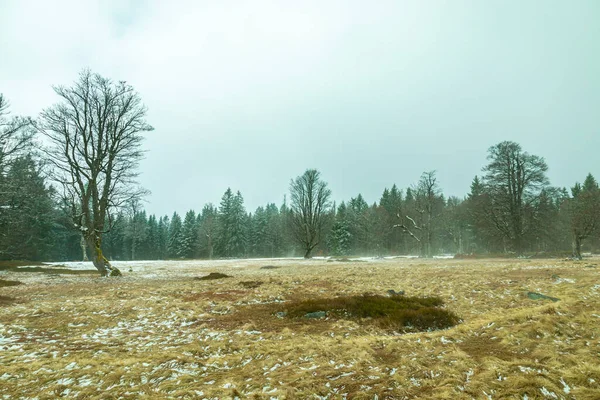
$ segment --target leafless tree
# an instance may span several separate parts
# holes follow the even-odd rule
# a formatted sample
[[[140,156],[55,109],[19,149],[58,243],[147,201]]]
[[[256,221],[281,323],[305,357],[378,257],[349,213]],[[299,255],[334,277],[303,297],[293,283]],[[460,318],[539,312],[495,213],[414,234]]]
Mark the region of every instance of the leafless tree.
[[[543,189],[549,184],[546,174],[548,168],[543,158],[523,152],[520,145],[514,142],[504,141],[490,148],[488,158],[491,162],[483,169],[485,173],[484,180],[485,192],[489,195],[490,203],[485,212],[488,219],[501,236],[509,242],[517,253],[521,253],[525,246],[524,240],[533,228],[533,219],[528,217],[535,208]]]
[[[290,185],[291,203],[291,226],[294,237],[301,244],[304,251],[304,258],[310,258],[312,250],[320,243],[326,221],[327,213],[330,208],[330,202],[331,190],[327,188],[327,183],[320,179],[320,172],[315,169],[309,169],[302,175],[291,181]]]
[[[9,101],[0,93],[0,173],[3,172],[11,158],[29,146],[35,133],[29,118],[19,117],[9,117]]]
[[[598,184],[593,176],[589,173],[582,187],[578,183],[572,190],[573,198],[566,200],[564,206],[571,220],[573,258],[582,259],[581,247],[584,240],[600,232],[600,189]]]
[[[147,193],[136,185],[137,169],[140,160],[143,156],[141,145],[143,138],[142,133],[153,129],[146,121],[146,109],[138,93],[124,81],[116,83],[88,70],[84,70],[72,87],[58,86],[53,88],[60,98],[60,102],[42,112],[38,127],[50,143],[43,149],[53,169],[53,178],[63,187],[63,194],[70,207],[75,225],[82,233],[91,252],[94,265],[102,275],[120,275],[120,271],[109,263],[102,251],[102,236],[111,229],[115,211],[127,203]]]
[[[414,206],[418,222],[406,214],[403,218],[400,214],[396,214],[400,220],[399,224],[394,225],[394,228],[399,228],[414,239],[420,244],[422,257],[432,257],[433,253],[432,249],[432,245],[434,233],[434,220],[437,214],[436,212],[441,198],[441,191],[437,182],[436,171],[429,171],[422,174],[417,185],[412,188],[415,196]],[[417,231],[420,232],[417,237]]]

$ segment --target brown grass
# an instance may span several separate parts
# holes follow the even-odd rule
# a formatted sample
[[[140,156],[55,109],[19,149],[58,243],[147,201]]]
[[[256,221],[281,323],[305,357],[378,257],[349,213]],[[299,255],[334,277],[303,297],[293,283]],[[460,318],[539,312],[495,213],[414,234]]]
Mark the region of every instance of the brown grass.
[[[0,271],[3,271],[17,273],[37,273],[54,274],[77,275],[99,274],[97,270],[78,270],[70,269],[66,267],[58,265],[48,266],[30,266],[33,265],[43,265],[38,263],[12,262],[0,262]]]
[[[230,278],[231,276],[221,273],[215,272],[211,272],[211,273],[207,275],[202,277],[197,277],[193,279],[200,280],[213,280],[226,278]]]
[[[364,263],[287,260],[273,261],[283,268],[262,271],[260,261],[181,261],[139,266],[118,280],[88,275],[4,272],[3,279],[20,281],[26,284],[0,288],[0,397],[52,399],[60,397],[93,399],[116,398],[210,398],[305,399],[309,398],[348,399],[382,399],[487,398],[528,399],[557,398],[597,399],[600,391],[600,367],[597,360],[600,347],[600,291],[597,268],[586,268],[594,259],[583,263],[561,260],[427,260],[398,259],[369,261]],[[367,293],[379,303],[389,289],[406,290],[406,298],[440,298],[424,307],[448,311],[461,317],[462,323],[446,329],[403,334],[377,321],[387,317],[358,312],[346,317],[350,303]],[[295,306],[319,303],[327,298],[329,317],[312,321],[299,317],[278,316],[275,311],[285,309],[292,313]],[[190,278],[217,270],[232,277],[227,279],[195,280]],[[527,299],[529,290],[561,299],[556,302]],[[246,287],[244,282],[263,282],[258,287]],[[127,272],[126,264],[117,266]]]
[[[19,281],[8,280],[0,279],[0,287],[6,287],[22,285],[23,283]]]
[[[7,296],[0,295],[0,306],[5,306],[13,304],[16,300],[15,298]]]

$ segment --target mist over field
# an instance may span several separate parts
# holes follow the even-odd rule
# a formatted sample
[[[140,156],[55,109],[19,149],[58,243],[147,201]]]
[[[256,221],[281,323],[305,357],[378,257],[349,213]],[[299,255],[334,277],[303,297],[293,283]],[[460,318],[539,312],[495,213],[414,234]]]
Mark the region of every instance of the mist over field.
[[[78,1],[0,0],[0,396],[4,399],[106,398],[193,399],[596,399],[600,397],[598,275],[600,244],[599,128],[600,82],[600,2],[432,1],[327,2],[102,0]]]

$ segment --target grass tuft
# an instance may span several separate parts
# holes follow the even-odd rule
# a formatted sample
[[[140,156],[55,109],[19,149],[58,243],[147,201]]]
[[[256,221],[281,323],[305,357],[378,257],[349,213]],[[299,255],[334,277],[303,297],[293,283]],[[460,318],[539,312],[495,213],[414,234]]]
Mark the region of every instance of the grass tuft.
[[[12,297],[0,295],[0,306],[4,306],[9,305],[15,302],[16,299]]]
[[[213,280],[217,279],[230,278],[231,276],[221,273],[217,273],[213,272],[208,275],[201,277],[197,277],[193,279],[200,280]]]
[[[437,297],[428,297],[386,296],[365,294],[361,296],[349,296],[333,298],[317,298],[286,304],[282,310],[286,312],[288,317],[296,318],[303,317],[308,314],[323,311],[330,316],[343,319],[356,319],[373,323],[381,327],[405,332],[434,330],[447,328],[456,325],[460,320],[454,313],[438,307],[443,306],[443,301]]]
[[[244,288],[251,289],[257,288],[263,284],[263,282],[261,281],[244,281],[240,282],[240,285],[244,287]]]
[[[19,281],[6,280],[0,279],[0,287],[6,287],[22,285],[23,283]]]
[[[5,271],[19,273],[42,273],[54,275],[56,274],[75,275],[79,275],[98,274],[98,270],[75,270],[64,267],[54,267],[38,266],[26,267],[22,265],[16,265],[9,263],[0,263],[0,271]]]

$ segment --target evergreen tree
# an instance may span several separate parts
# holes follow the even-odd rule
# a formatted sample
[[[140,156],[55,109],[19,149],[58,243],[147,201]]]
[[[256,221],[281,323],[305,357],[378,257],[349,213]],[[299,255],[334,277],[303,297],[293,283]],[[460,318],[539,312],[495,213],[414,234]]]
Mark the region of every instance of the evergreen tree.
[[[47,186],[37,163],[28,155],[14,160],[10,165],[7,173],[0,182],[0,230],[9,234],[0,235],[0,255],[6,259],[23,259],[40,260],[44,259],[53,253],[54,239],[53,233],[55,221],[57,216],[53,199],[53,189]]]
[[[178,252],[182,257],[190,259],[196,257],[198,249],[198,227],[196,219],[196,215],[193,210],[189,210],[186,214],[184,220],[181,232],[181,236],[180,247]]]
[[[218,219],[218,211],[214,205],[210,204],[205,205],[201,213],[198,218],[199,226],[199,250],[202,257],[212,259],[214,254],[214,250],[219,232]]]
[[[181,217],[175,212],[174,212],[170,223],[168,235],[167,254],[169,258],[178,258],[182,256],[180,252],[179,252],[182,247],[181,245],[182,237],[182,224]]]
[[[116,217],[112,224],[113,225],[110,231],[105,234],[103,244],[106,257],[112,260],[122,260],[130,258],[130,251],[124,251],[126,248],[126,232],[128,229],[128,221],[123,213],[119,213]]]
[[[147,233],[146,237],[145,246],[146,250],[144,259],[153,260],[158,259],[159,246],[158,227],[158,223],[156,219],[155,215],[150,215],[147,222],[147,227],[146,231]]]
[[[348,214],[346,206],[344,202],[342,202],[337,209],[334,222],[329,237],[329,243],[332,254],[338,256],[345,256],[349,254],[350,250],[352,235],[350,229],[350,223],[348,219]]]
[[[230,188],[228,188],[222,198],[219,210],[219,245],[220,253],[226,257],[237,257],[245,255],[247,229],[246,224],[246,215],[243,203],[243,197],[239,191],[234,195]]]
[[[163,259],[167,258],[168,254],[167,250],[168,246],[169,230],[169,220],[168,216],[164,216],[159,219],[157,229],[157,255],[156,253],[158,259]]]

